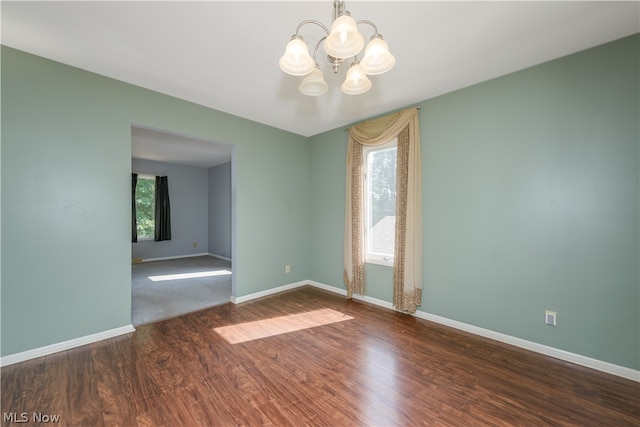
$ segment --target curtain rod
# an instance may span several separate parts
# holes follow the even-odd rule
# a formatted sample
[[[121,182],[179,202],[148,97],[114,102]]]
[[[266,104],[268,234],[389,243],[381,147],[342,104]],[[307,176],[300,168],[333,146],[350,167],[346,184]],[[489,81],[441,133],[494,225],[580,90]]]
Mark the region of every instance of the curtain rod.
[[[166,173],[156,173],[138,172],[132,171],[132,173],[137,173],[139,177],[145,178],[144,177],[150,178],[154,178],[157,176],[168,176],[168,174]]]
[[[421,105],[417,105],[415,108],[418,110],[422,109],[421,108]],[[343,131],[347,132],[349,129],[349,127],[347,127],[343,129],[345,130]]]

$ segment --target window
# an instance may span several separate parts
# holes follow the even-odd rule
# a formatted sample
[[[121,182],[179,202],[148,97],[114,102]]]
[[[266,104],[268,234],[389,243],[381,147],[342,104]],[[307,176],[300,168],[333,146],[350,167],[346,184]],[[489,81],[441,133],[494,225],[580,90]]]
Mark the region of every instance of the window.
[[[147,240],[154,239],[155,227],[155,177],[151,176],[144,176],[140,175],[137,180],[135,200],[136,202],[136,226],[138,239],[143,240]]]
[[[366,244],[365,253],[367,262],[391,266],[393,265],[395,238],[396,192],[396,176],[397,138],[381,146],[364,149],[365,181]]]

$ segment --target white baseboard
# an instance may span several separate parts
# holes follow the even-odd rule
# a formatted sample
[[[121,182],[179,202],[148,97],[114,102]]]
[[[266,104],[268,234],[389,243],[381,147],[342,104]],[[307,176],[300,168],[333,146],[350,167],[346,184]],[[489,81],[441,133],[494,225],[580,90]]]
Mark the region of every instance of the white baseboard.
[[[232,261],[232,259],[224,256],[211,253],[208,253],[207,255],[223,260],[230,262]]]
[[[635,381],[640,382],[640,371],[635,370],[610,363],[555,348],[508,335],[479,327],[421,311],[417,311],[414,316],[448,326],[474,334],[538,353],[607,373]]]
[[[258,292],[239,297],[231,296],[230,301],[235,304],[239,304],[245,302],[277,293],[293,289],[309,284],[309,281],[303,281],[281,286],[263,291]]]
[[[174,256],[166,257],[152,258],[146,259],[142,258],[142,262],[148,262],[168,260],[188,258],[195,257],[205,256],[209,256],[231,262],[231,258],[229,258],[219,255],[211,253],[196,253],[198,254],[193,254]]]
[[[548,356],[610,374],[638,382],[640,382],[640,371],[580,355],[508,335],[454,320],[422,311],[417,311],[414,316],[420,318],[470,333]],[[395,310],[390,302],[366,296],[354,295],[353,298],[379,306]],[[346,296],[346,290],[314,281],[307,281],[305,282],[315,287]]]
[[[381,307],[390,309],[394,310],[392,303],[379,299],[364,295],[353,294],[353,299],[358,300],[376,305]],[[314,281],[307,281],[303,283],[325,290],[345,296],[347,295],[346,290]]]
[[[414,316],[470,333],[562,360],[634,381],[640,382],[640,371],[580,355],[490,330],[421,311],[417,311]],[[132,324],[125,326],[78,338],[10,355],[0,358],[0,366],[5,366],[73,348],[136,331]],[[309,285],[341,295],[346,296],[346,290],[311,280],[306,280],[238,297],[231,296],[230,300],[233,304],[238,304],[277,293],[297,288],[305,285]],[[389,309],[394,309],[390,302],[367,296],[353,295],[354,299]]]
[[[106,339],[133,332],[135,329],[132,324],[81,337],[26,351],[5,356],[0,358],[0,366],[5,366],[17,363],[62,351],[89,344]]]
[[[151,262],[156,261],[169,260],[187,258],[203,256],[207,256],[211,254],[208,253],[196,253],[198,254],[193,254],[174,256],[165,257],[151,258],[148,259],[142,258],[142,262]]]

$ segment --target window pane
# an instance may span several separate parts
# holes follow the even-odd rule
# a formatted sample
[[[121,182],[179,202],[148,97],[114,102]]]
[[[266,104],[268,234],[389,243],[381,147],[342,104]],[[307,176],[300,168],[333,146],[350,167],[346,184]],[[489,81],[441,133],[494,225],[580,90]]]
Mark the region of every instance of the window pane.
[[[154,223],[155,207],[155,179],[145,178],[140,178],[139,176],[136,187],[136,209],[137,231],[139,237],[153,237],[155,225]]]
[[[397,149],[395,147],[386,149],[373,151],[367,155],[368,169],[368,193],[367,197],[369,220],[368,252],[388,256],[393,256],[394,250],[395,228],[396,177],[396,161]]]

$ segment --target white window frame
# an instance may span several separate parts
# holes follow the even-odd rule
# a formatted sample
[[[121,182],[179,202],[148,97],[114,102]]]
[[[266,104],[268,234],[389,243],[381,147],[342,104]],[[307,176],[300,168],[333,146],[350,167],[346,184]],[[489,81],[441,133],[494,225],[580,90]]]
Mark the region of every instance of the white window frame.
[[[363,147],[363,164],[365,172],[364,198],[365,210],[365,237],[364,242],[365,246],[364,250],[366,263],[375,264],[384,266],[393,267],[394,261],[394,255],[383,254],[372,252],[370,252],[369,242],[371,241],[370,232],[372,226],[371,221],[371,211],[372,207],[369,199],[371,182],[369,179],[370,171],[369,158],[369,154],[373,152],[382,151],[394,148],[397,150],[397,138],[393,138],[393,139],[380,146],[370,147]]]

